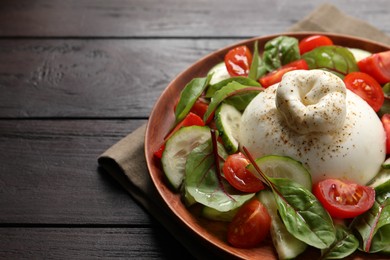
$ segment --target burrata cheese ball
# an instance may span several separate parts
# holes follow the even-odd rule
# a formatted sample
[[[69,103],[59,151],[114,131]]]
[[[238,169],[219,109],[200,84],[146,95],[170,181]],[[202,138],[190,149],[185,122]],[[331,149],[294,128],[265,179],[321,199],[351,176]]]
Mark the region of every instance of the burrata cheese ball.
[[[337,76],[329,72],[321,70],[297,70],[285,74],[281,82],[266,89],[255,97],[246,108],[241,118],[239,140],[241,146],[246,148],[256,158],[267,155],[277,155],[288,156],[302,163],[311,173],[313,184],[328,178],[336,178],[353,181],[363,185],[370,181],[378,172],[386,156],[386,140],[384,128],[379,118],[373,109],[361,98],[346,88],[344,82]]]

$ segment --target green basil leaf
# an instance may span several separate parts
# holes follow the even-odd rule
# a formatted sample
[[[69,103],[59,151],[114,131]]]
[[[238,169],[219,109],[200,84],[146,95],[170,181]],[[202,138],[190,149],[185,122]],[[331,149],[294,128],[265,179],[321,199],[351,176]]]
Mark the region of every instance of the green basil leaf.
[[[268,178],[272,184],[276,201],[280,215],[288,231],[298,239],[316,248],[323,249],[329,247],[334,242],[336,237],[335,233],[335,229],[331,218],[327,211],[323,208],[321,204],[311,192],[299,184],[289,179],[281,178]]]
[[[213,75],[208,75],[207,77],[201,78],[195,78],[190,81],[184,88],[181,93],[179,101],[176,107],[175,114],[175,124],[179,123],[179,122],[185,118],[185,117],[189,112],[196,101],[207,87],[212,76]]]
[[[215,92],[221,89],[227,85],[232,82],[236,82],[243,85],[248,86],[260,86],[260,83],[247,77],[238,76],[236,77],[232,77],[221,81],[208,87],[206,92],[205,97],[210,98],[215,94]]]
[[[390,98],[390,82],[387,83],[382,87],[385,97]]]
[[[385,114],[388,113],[390,113],[390,82],[388,83],[387,83],[382,87],[385,97],[385,98],[384,102],[382,106],[378,112],[378,116],[381,117]]]
[[[321,250],[321,259],[341,259],[346,257],[354,253],[358,247],[359,246],[359,242],[357,238],[345,227],[337,224],[336,229],[336,239],[334,243],[328,248]]]
[[[370,251],[371,253],[376,252],[380,252],[384,250],[389,247],[390,243],[390,224],[389,224],[380,228],[375,235],[372,240]]]
[[[229,104],[233,106],[238,110],[241,112],[243,112],[250,102],[251,102],[253,98],[257,96],[259,92],[255,91],[251,91],[237,95],[234,95],[230,97],[225,99],[224,102]]]
[[[258,43],[257,40],[254,44],[254,49],[252,61],[250,69],[248,76],[248,78],[255,80],[259,79],[258,78],[258,74],[257,76],[259,64]]]
[[[351,229],[355,231],[359,235],[360,243],[360,250],[367,252],[378,252],[384,250],[390,243],[390,234],[389,230],[390,222],[390,180],[381,185],[376,188],[376,198],[374,204],[370,210],[363,214],[355,218],[351,224]]]
[[[300,59],[300,54],[298,44],[298,40],[293,37],[283,36],[279,36],[267,42],[264,47],[263,59],[266,68],[269,72],[274,70],[284,65],[296,60]]]
[[[302,58],[307,62],[309,69],[326,69],[331,72],[333,72],[337,75],[346,75],[351,72],[357,71],[359,70],[355,59],[352,53],[346,48],[339,46],[323,46],[313,49],[313,50],[302,55]]]
[[[259,79],[263,76],[267,74],[268,72],[267,68],[266,68],[264,63],[262,63],[262,64],[258,66],[258,70],[257,75],[258,79]]]
[[[219,175],[220,173],[216,171],[214,154],[212,142],[209,141],[195,148],[189,155],[186,162],[185,179],[184,178],[185,189],[197,202],[209,207],[213,208],[221,212],[226,212],[239,207],[248,200],[254,196],[254,193],[249,194],[247,193],[243,193],[235,189],[223,178]],[[218,153],[222,158],[226,158],[227,154],[222,145],[218,144]],[[222,163],[220,163],[220,167],[222,167]]]
[[[381,118],[384,114],[390,113],[390,99],[386,98],[385,97],[384,102],[382,106],[378,112],[378,116]]]
[[[241,95],[245,95],[249,93],[259,93],[263,89],[259,87],[249,87],[233,81],[226,85],[226,86],[215,92],[207,109],[205,113],[203,118],[204,122],[208,122],[212,113],[213,113],[221,102],[228,98],[235,96]],[[237,109],[244,107],[249,103],[243,104],[239,102],[245,100],[245,102],[251,101],[247,98],[241,99],[236,97],[236,103],[234,100],[229,103],[234,106],[238,105]]]

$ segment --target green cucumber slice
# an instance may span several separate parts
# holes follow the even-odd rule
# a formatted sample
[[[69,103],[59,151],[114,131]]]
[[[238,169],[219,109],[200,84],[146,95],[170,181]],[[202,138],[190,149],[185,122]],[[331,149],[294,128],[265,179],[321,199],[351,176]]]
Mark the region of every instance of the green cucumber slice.
[[[390,169],[390,158],[387,158],[382,165],[382,168],[385,169]]]
[[[368,183],[368,185],[374,188],[375,188],[390,180],[390,159],[389,157],[382,165],[382,167],[378,174]]]
[[[202,209],[201,214],[204,217],[208,219],[218,221],[231,222],[237,212],[240,207],[238,207],[232,210],[224,212],[219,211],[211,207],[204,206]]]
[[[372,53],[369,52],[365,50],[357,48],[348,48],[348,49],[353,55],[356,61],[357,62],[371,55]]]
[[[185,170],[185,165],[187,158],[188,154],[197,146],[205,142],[211,138],[210,128],[206,126],[188,126],[180,129],[170,137],[166,143],[165,149],[162,155],[161,161],[163,170],[169,182],[175,190],[179,190],[180,187],[183,181]]]
[[[223,103],[219,107],[216,112],[216,121],[215,119],[216,126],[219,132],[227,152],[230,154],[237,152],[239,145],[238,139],[239,137],[239,130],[241,118],[242,114],[233,106],[229,104]]]
[[[291,259],[295,258],[300,254],[304,252],[307,247],[307,244],[296,238],[288,232],[283,222],[280,218],[277,211],[277,205],[273,193],[269,190],[262,190],[257,194],[257,198],[264,204],[271,218],[271,226],[270,231],[273,244],[277,252],[279,259]]]
[[[212,67],[208,73],[208,75],[213,74],[209,83],[211,85],[215,84],[225,79],[230,78],[230,76],[227,70],[224,62],[221,62]]]
[[[286,156],[272,155],[266,155],[268,156],[261,157],[255,160],[261,171],[269,177],[276,178],[286,178],[294,181],[300,184],[310,191],[311,191],[312,187],[312,182],[311,175],[308,170],[304,167],[302,163],[291,158]],[[248,167],[249,170],[256,175],[258,174],[251,163]]]

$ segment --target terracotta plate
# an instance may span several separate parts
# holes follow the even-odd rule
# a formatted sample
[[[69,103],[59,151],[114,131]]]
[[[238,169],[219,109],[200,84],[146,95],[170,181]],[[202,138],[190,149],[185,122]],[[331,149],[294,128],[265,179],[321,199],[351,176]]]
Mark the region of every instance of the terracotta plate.
[[[172,191],[167,184],[163,173],[159,163],[154,158],[153,153],[159,148],[163,141],[164,137],[168,132],[174,121],[174,117],[173,108],[179,96],[181,91],[188,82],[195,77],[204,77],[210,69],[216,64],[223,61],[225,53],[233,47],[245,44],[252,50],[254,41],[258,40],[259,51],[262,52],[264,44],[269,40],[280,35],[270,35],[246,40],[211,53],[198,61],[180,74],[168,85],[159,98],[154,107],[150,116],[145,138],[145,152],[147,164],[150,174],[152,180],[159,193],[166,204],[177,218],[184,225],[212,247],[233,257],[243,258],[248,259],[248,258],[275,259],[277,256],[270,241],[266,241],[263,245],[252,249],[240,249],[231,247],[226,243],[225,236],[225,227],[219,223],[206,221],[198,217],[194,213],[190,212],[180,200],[180,196]],[[388,46],[379,44],[368,40],[343,35],[333,34],[324,34],[329,36],[337,45],[359,48],[372,52],[378,52],[390,49]],[[296,33],[284,34],[300,39],[313,33],[308,32],[306,33]],[[315,255],[319,252],[309,250],[305,255]],[[366,257],[376,257],[373,255],[365,255]]]

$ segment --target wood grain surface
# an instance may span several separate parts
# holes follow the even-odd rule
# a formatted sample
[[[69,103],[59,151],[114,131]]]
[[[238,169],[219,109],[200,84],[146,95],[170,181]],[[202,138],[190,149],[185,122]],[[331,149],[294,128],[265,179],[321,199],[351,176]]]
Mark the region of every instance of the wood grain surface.
[[[157,259],[191,259],[185,248],[145,211],[110,177],[98,167],[96,158],[113,144],[146,122],[154,103],[170,81],[198,59],[211,52],[243,39],[256,36],[282,32],[325,2],[332,3],[347,14],[364,20],[390,35],[389,18],[390,3],[386,0],[355,0],[329,1],[247,0],[238,2],[231,0],[110,0],[1,0],[0,6],[0,259],[89,259],[94,258]]]
[[[234,0],[179,0],[117,0],[113,1],[93,0],[72,1],[52,0],[18,0],[3,0],[0,9],[0,35],[6,36],[61,37],[163,37],[224,37],[228,38],[241,37],[250,37],[281,32],[305,16],[319,5],[326,2],[333,4],[347,14],[364,20],[389,33],[387,10],[390,4],[387,0],[368,1],[364,0],[332,0],[328,1],[320,0],[303,1],[277,0],[272,1],[264,0],[245,0],[238,2]]]

